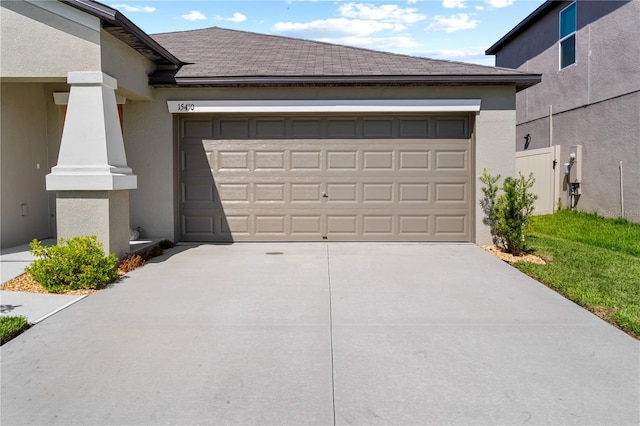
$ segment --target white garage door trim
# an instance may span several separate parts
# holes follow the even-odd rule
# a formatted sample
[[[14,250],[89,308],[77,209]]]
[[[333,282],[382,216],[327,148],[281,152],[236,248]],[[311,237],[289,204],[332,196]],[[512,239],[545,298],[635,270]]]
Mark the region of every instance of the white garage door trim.
[[[481,99],[373,99],[371,100],[179,100],[167,101],[169,113],[340,113],[344,112],[353,113],[369,113],[373,112],[386,113],[432,112],[480,112]]]

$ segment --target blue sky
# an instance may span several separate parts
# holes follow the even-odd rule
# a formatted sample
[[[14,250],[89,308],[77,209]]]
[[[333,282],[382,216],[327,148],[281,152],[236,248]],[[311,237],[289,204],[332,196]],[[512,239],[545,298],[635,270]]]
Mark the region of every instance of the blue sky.
[[[328,42],[404,54],[490,65],[494,64],[493,56],[484,56],[484,51],[540,5],[544,0],[431,0],[373,1],[271,0],[252,1],[204,0],[197,1],[181,0],[117,0],[113,2],[101,0],[106,4],[119,10],[148,34],[188,30],[215,26],[233,29]]]

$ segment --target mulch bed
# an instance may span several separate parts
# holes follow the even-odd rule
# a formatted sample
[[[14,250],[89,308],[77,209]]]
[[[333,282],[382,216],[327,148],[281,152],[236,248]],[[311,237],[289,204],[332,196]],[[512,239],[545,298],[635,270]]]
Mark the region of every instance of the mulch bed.
[[[32,277],[29,273],[25,273],[8,281],[0,286],[0,290],[37,293],[50,294],[45,288],[32,278]],[[70,290],[56,294],[73,295],[87,295],[92,294],[97,291],[93,289],[80,289],[76,290]]]
[[[480,246],[485,250],[504,261],[509,263],[520,262],[518,261],[539,264],[547,264],[547,262],[541,258],[535,255],[531,254],[524,253],[520,255],[516,256],[512,254],[506,252],[501,248],[494,245],[492,246]]]

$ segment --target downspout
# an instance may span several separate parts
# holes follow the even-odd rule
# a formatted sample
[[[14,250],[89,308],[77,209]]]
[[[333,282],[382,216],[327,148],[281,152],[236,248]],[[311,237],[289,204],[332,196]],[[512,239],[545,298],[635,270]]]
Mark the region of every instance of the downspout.
[[[619,162],[620,184],[620,202],[621,212],[620,216],[621,218],[625,218],[624,202],[624,192],[623,171],[623,161]]]
[[[549,147],[553,147],[553,109],[552,105],[549,105]]]

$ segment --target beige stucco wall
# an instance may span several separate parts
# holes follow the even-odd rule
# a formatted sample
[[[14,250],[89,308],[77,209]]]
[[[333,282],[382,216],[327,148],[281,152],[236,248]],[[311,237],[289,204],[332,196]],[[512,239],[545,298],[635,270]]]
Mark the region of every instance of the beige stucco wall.
[[[1,1],[0,8],[0,75],[3,79],[51,81],[65,81],[69,71],[100,70],[100,21],[96,18],[80,12],[59,2]]]
[[[121,258],[129,251],[129,193],[125,190],[119,191],[57,191],[57,210],[63,219],[58,222],[58,238],[70,238],[79,236],[96,235],[106,253],[112,253]]]
[[[402,99],[421,98],[436,99],[459,98],[482,99],[481,112],[475,117],[475,161],[474,170],[476,178],[474,182],[477,202],[481,194],[477,181],[484,167],[494,174],[509,176],[514,174],[515,162],[513,141],[515,137],[515,89],[511,86],[485,86],[481,87],[437,87],[425,88],[405,87],[371,88],[258,88],[228,88],[156,89],[153,102],[130,102],[125,105],[124,137],[128,162],[138,176],[138,189],[130,192],[131,226],[141,226],[145,234],[174,239],[178,239],[176,228],[177,212],[176,189],[177,173],[175,125],[177,119],[168,112],[166,100],[229,99],[368,99],[395,98]],[[481,244],[490,243],[490,233],[482,223],[482,213],[476,203],[475,242]]]
[[[42,238],[50,236],[48,196],[44,190],[45,175],[48,171],[46,84],[1,83],[0,91],[2,118],[0,137],[1,177],[1,212],[2,222],[1,247],[7,247],[24,243],[34,238]],[[21,204],[26,204],[27,214],[22,216]]]

